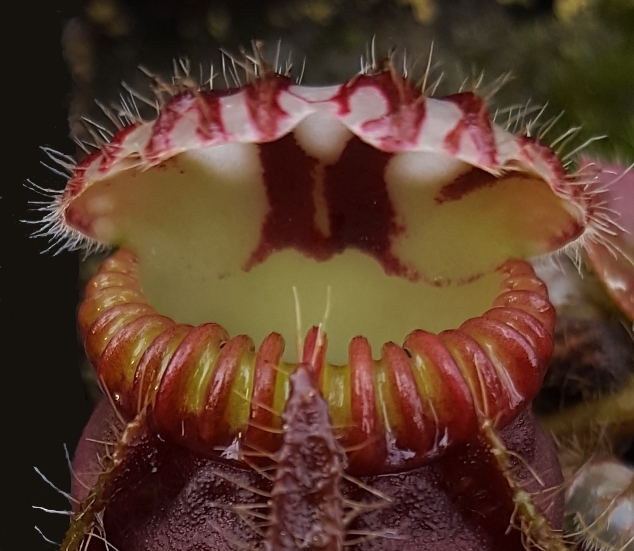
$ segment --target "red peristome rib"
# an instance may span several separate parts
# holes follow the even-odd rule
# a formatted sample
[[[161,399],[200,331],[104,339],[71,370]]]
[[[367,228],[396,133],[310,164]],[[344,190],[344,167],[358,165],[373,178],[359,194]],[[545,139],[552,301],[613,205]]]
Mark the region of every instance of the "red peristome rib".
[[[97,321],[92,325],[84,337],[85,348],[89,359],[93,362],[99,361],[106,347],[113,337],[123,328],[137,319],[143,317],[155,314],[155,310],[147,304],[139,303],[122,303],[111,308],[98,317]]]
[[[147,304],[147,300],[143,294],[137,289],[118,286],[114,287],[102,288],[87,295],[78,312],[78,323],[80,331],[83,335],[105,312],[118,305],[135,303],[140,304]]]
[[[517,331],[507,324],[483,317],[469,320],[461,325],[460,330],[472,337],[485,351],[492,364],[495,368],[499,379],[503,386],[508,400],[508,407],[497,414],[502,425],[506,424],[535,396],[541,385],[546,366],[542,364],[527,340]]]
[[[400,412],[401,425],[397,428],[396,445],[401,448],[414,451],[418,456],[434,454],[434,437],[436,430],[437,421],[429,418],[426,414],[418,387],[415,380],[410,363],[410,359],[404,349],[389,341],[383,346],[382,357],[389,367],[388,374],[392,386],[396,404]]]
[[[540,322],[544,327],[548,334],[552,335],[554,329],[556,312],[554,308],[546,296],[538,294],[532,291],[516,290],[508,292],[502,294],[496,298],[493,304],[494,307],[511,307],[525,312]]]
[[[246,446],[255,451],[278,448],[279,443],[279,435],[275,433],[281,423],[281,418],[274,413],[274,406],[275,388],[279,367],[285,347],[284,340],[279,333],[271,333],[264,340],[258,350],[254,366],[254,379],[251,408],[251,423],[247,428],[245,439]]]
[[[472,398],[475,411],[488,418],[495,418],[499,412],[511,410],[511,406],[505,394],[504,387],[499,376],[486,353],[476,341],[461,330],[447,330],[440,333],[439,337],[442,343],[451,354],[461,372],[462,377],[467,385]]]
[[[496,320],[504,323],[512,327],[525,338],[528,340],[538,356],[542,365],[546,365],[552,355],[554,343],[551,335],[547,330],[544,325],[533,316],[522,310],[516,308],[498,307],[490,310],[484,313],[483,317]]]
[[[532,275],[526,274],[515,274],[506,278],[501,288],[510,291],[517,290],[534,292],[547,297],[547,286],[533,274]]]
[[[130,405],[135,408],[127,414],[131,415],[139,411],[156,409],[156,396],[159,389],[163,390],[169,388],[168,365],[172,363],[176,351],[185,339],[192,336],[195,330],[192,326],[179,324],[173,326],[156,338],[145,351],[138,364],[132,386]],[[153,417],[158,417],[155,410]]]
[[[441,336],[421,330],[416,330],[408,335],[403,347],[410,352],[418,369],[422,371],[421,377],[429,378],[428,389],[422,397],[434,412],[443,412],[443,415],[436,414],[436,429],[437,437],[434,443],[435,448],[439,451],[454,442],[463,442],[469,439],[475,432],[477,428],[475,412],[475,397],[457,363]]]
[[[174,438],[181,439],[186,435],[198,445],[198,417],[204,410],[207,391],[222,349],[230,338],[228,334],[220,325],[209,323],[191,329],[178,341],[176,350],[166,357],[164,368],[153,381],[155,389],[151,413],[160,429]],[[189,405],[194,401],[200,404],[200,409],[196,410]],[[199,388],[192,390],[197,381],[203,381]]]
[[[138,363],[144,353],[157,337],[175,325],[170,318],[154,314],[141,317],[124,326],[112,338],[104,350],[99,360],[98,367],[99,378],[102,383],[116,400],[125,403],[124,410],[130,410],[131,406],[126,403],[131,398],[134,377]]]
[[[121,249],[103,261],[99,269],[99,273],[110,272],[117,272],[131,275],[136,278],[137,272],[138,259],[135,253],[127,249]]]
[[[499,269],[506,277],[491,308],[480,317],[466,321],[459,329],[446,330],[437,335],[416,329],[406,337],[403,347],[386,342],[380,360],[373,360],[370,345],[364,337],[355,337],[349,345],[349,366],[332,366],[326,362],[326,338],[319,328],[313,327],[305,338],[302,357],[326,397],[330,381],[345,381],[350,398],[350,411],[332,419],[340,434],[341,444],[350,449],[350,469],[356,473],[373,474],[411,468],[441,454],[446,447],[470,440],[478,429],[479,417],[494,419],[501,426],[509,422],[525,407],[539,389],[553,345],[554,310],[547,298],[546,289],[526,262],[510,261]],[[104,263],[88,287],[85,300],[79,312],[80,325],[90,359],[95,365],[101,382],[127,418],[145,411],[152,425],[165,436],[200,453],[214,455],[216,447],[230,445],[242,433],[243,450],[274,451],[281,441],[275,431],[280,422],[277,391],[288,386],[289,366],[283,363],[284,339],[272,332],[255,352],[251,339],[243,335],[231,338],[220,325],[210,323],[195,327],[177,324],[155,311],[140,290],[136,274],[136,257],[130,251],[119,251]],[[252,425],[236,426],[229,404],[242,389]],[[234,388],[237,374],[250,369],[254,390]],[[385,373],[387,384],[380,396],[376,386],[377,368]],[[347,370],[346,376],[329,377],[326,370]]]
[[[135,290],[140,290],[140,285],[137,279],[128,274],[121,272],[102,272],[104,273],[99,273],[91,279],[86,289],[86,296],[91,296],[98,291],[110,287],[124,287]]]
[[[222,349],[206,392],[206,401],[204,410],[199,419],[200,426],[199,430],[201,441],[206,442],[216,440],[220,443],[227,444],[231,442],[233,436],[226,420],[227,407],[233,387],[233,383],[243,355],[249,351],[253,351],[253,341],[244,334],[230,339]]]
[[[350,392],[352,422],[347,439],[347,443],[353,450],[350,456],[350,465],[360,471],[365,467],[376,461],[384,462],[387,456],[386,441],[376,436],[381,429],[378,417],[374,376],[374,363],[369,343],[366,338],[358,336],[352,339],[349,348]]]

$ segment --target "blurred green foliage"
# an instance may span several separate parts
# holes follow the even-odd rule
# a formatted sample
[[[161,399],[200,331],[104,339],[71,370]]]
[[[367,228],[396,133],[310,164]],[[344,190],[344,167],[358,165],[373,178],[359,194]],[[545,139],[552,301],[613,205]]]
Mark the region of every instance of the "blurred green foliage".
[[[532,90],[532,95],[539,101],[549,103],[551,112],[563,111],[563,115],[551,136],[577,125],[583,126],[577,141],[582,142],[593,136],[606,135],[606,139],[595,142],[588,148],[589,152],[625,162],[634,162],[634,3],[629,0],[598,0],[565,20],[550,18],[519,25],[510,45],[514,51],[513,73]]]

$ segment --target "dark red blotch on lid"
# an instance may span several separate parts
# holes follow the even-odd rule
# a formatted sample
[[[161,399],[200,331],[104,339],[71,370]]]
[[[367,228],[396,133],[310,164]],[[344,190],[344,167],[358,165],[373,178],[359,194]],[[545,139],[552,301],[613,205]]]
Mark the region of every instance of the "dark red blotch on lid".
[[[470,193],[477,190],[492,187],[502,182],[507,178],[520,179],[528,180],[530,177],[520,173],[513,173],[508,176],[497,177],[485,171],[478,168],[471,168],[469,171],[456,177],[452,182],[443,186],[434,199],[437,204],[459,200]]]
[[[260,242],[245,267],[247,270],[262,262],[274,252],[289,248],[295,248],[310,257],[320,260],[325,260],[330,256],[325,238],[319,231],[315,224],[315,205],[313,197],[313,191],[315,184],[313,175],[317,165],[317,161],[305,153],[297,144],[292,134],[288,134],[281,139],[259,146],[259,152],[267,198],[269,205],[269,210],[262,228]]]
[[[388,194],[384,177],[387,164],[392,155],[378,150],[356,138],[349,141],[338,162],[326,168],[326,178],[325,193],[330,220],[331,240],[334,252],[340,252],[350,247],[367,253],[376,258],[383,266],[386,272],[391,275],[409,276],[408,269],[391,251],[392,239],[404,230],[396,222],[396,212]]]
[[[291,133],[278,140],[258,146],[269,208],[262,230],[260,241],[244,268],[249,270],[277,251],[293,248],[310,258],[325,260],[349,248],[364,252],[375,258],[383,267],[387,274],[415,279],[418,275],[392,252],[392,240],[405,230],[396,223],[396,212],[389,196],[384,176],[386,166],[392,154],[380,151],[354,137],[349,140],[337,162],[329,166],[320,165],[318,160],[308,155],[296,142]],[[329,233],[325,235],[316,223],[315,190],[318,178],[322,179],[323,198],[328,219]]]

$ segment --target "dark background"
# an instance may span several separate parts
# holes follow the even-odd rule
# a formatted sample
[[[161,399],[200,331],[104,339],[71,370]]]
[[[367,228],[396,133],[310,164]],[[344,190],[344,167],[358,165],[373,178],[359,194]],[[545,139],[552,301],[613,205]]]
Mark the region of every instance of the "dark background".
[[[55,257],[42,253],[44,241],[28,238],[33,228],[20,222],[33,217],[26,202],[39,198],[23,186],[27,178],[44,187],[62,188],[64,181],[39,164],[46,159],[38,147],[48,145],[58,150],[73,153],[74,147],[68,136],[68,111],[71,89],[71,80],[62,57],[60,38],[65,22],[80,11],[79,2],[53,0],[45,3],[16,2],[5,10],[19,13],[4,18],[4,37],[13,36],[3,55],[3,83],[5,144],[2,200],[8,237],[3,240],[2,340],[5,354],[2,364],[2,417],[6,430],[0,447],[3,451],[5,506],[0,547],[26,550],[55,549],[43,541],[33,528],[36,524],[52,539],[60,541],[69,519],[32,510],[32,504],[55,509],[68,509],[68,503],[44,482],[34,470],[34,465],[59,487],[68,490],[70,481],[63,443],[73,450],[90,410],[79,380],[74,316],[77,300],[77,254],[66,254]]]
[[[51,549],[34,530],[35,523],[52,539],[59,541],[69,519],[32,510],[32,504],[61,510],[68,507],[67,502],[40,479],[33,467],[37,467],[60,488],[69,489],[69,474],[63,447],[64,442],[73,450],[89,412],[78,374],[74,320],[77,297],[77,255],[69,254],[53,257],[41,254],[43,242],[28,237],[33,228],[20,221],[34,216],[28,212],[27,202],[38,198],[23,186],[28,177],[41,186],[60,188],[64,181],[39,165],[45,159],[38,146],[47,145],[72,154],[74,147],[68,136],[67,116],[72,83],[62,57],[60,38],[64,22],[79,11],[79,2],[53,0],[46,3],[16,2],[4,9],[3,103],[5,138],[2,200],[4,228],[2,274],[2,342],[5,353],[2,365],[2,416],[5,432],[0,448],[3,452],[5,509],[0,525],[2,548],[32,550]]]
[[[422,21],[413,8],[416,2],[377,1],[321,2],[338,6],[336,11],[323,21],[323,12],[307,10],[321,4],[314,0],[279,0],[216,2],[197,0],[117,0],[124,18],[107,18],[94,7],[108,5],[108,1],[51,0],[41,3],[13,2],[4,17],[5,54],[3,58],[4,188],[1,201],[8,238],[3,241],[2,282],[3,345],[6,352],[2,367],[2,417],[8,430],[1,446],[8,464],[3,478],[9,512],[0,525],[2,547],[26,550],[52,549],[33,528],[36,524],[50,538],[60,543],[69,519],[32,509],[33,504],[52,509],[68,509],[68,503],[42,480],[33,468],[38,467],[54,484],[67,491],[71,482],[63,447],[66,443],[72,454],[91,409],[79,373],[80,354],[75,327],[78,287],[79,254],[65,252],[57,256],[44,252],[46,240],[28,238],[33,228],[20,220],[37,218],[27,203],[40,198],[23,185],[29,179],[41,186],[62,190],[65,180],[40,165],[48,160],[39,147],[46,146],[73,155],[77,148],[70,138],[70,128],[79,133],[78,115],[98,116],[93,99],[115,100],[122,77],[139,87],[138,62],[166,75],[174,55],[187,55],[195,61],[218,57],[219,44],[234,52],[255,37],[292,43],[296,65],[307,55],[307,83],[331,83],[353,75],[367,43],[376,32],[379,54],[392,44],[425,55],[433,38],[437,59],[443,59],[450,90],[466,75],[485,67],[490,80],[511,68],[518,77],[501,92],[501,102],[551,101],[551,116],[566,108],[561,129],[582,121],[587,125],[579,140],[608,131],[612,139],[595,150],[631,163],[634,156],[634,10],[623,0],[589,2],[602,5],[601,18],[590,16],[572,21],[555,12],[556,1],[501,3],[491,0],[436,1],[441,8],[432,21]],[[216,5],[230,20],[225,31],[204,25],[210,7]],[[279,6],[279,20],[273,25],[264,6]],[[285,8],[300,5],[305,11]],[[355,5],[372,7],[355,11]],[[61,45],[65,27],[67,43]],[[66,25],[73,19],[72,34]],[[122,33],[121,21],[129,27]]]

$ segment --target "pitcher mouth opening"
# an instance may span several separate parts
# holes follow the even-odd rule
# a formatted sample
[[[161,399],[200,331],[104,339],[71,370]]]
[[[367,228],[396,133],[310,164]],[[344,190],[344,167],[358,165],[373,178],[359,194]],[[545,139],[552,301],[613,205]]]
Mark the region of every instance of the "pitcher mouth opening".
[[[373,348],[365,336],[357,335],[348,342],[346,363],[333,365],[328,358],[329,334],[314,326],[303,340],[302,356],[295,363],[284,361],[285,339],[278,333],[270,333],[257,346],[248,335],[230,335],[220,324],[206,323],[196,326],[180,324],[156,310],[142,290],[138,278],[138,255],[123,248],[106,260],[88,286],[78,319],[88,354],[102,382],[124,415],[131,417],[148,410],[162,432],[203,453],[238,439],[266,450],[274,446],[275,436],[257,427],[275,427],[288,395],[289,376],[300,362],[310,364],[344,445],[361,449],[351,455],[351,467],[365,473],[413,467],[440,454],[448,445],[469,440],[477,429],[477,419],[484,415],[504,426],[518,414],[538,391],[551,353],[555,311],[548,300],[546,287],[535,275],[529,263],[511,259],[497,270],[498,289],[484,313],[437,334],[419,329],[408,332],[401,345],[391,341],[382,343],[379,358],[373,358]]]
[[[507,424],[538,391],[551,350],[554,313],[544,285],[522,259],[555,251],[591,233],[593,198],[564,169],[552,151],[533,138],[513,135],[492,123],[483,101],[471,92],[431,99],[388,66],[363,74],[342,85],[315,88],[295,85],[285,76],[263,71],[242,87],[223,91],[178,87],[153,122],[135,121],[73,169],[73,176],[51,209],[52,232],[67,235],[73,244],[86,240],[121,247],[90,283],[80,313],[80,329],[104,387],[127,416],[148,410],[161,432],[199,451],[245,438],[268,447],[274,438],[256,427],[273,426],[288,394],[288,375],[299,361],[311,364],[345,446],[362,447],[351,456],[351,467],[370,472],[400,469],[438,455],[446,445],[473,437],[479,415]],[[296,348],[298,318],[305,328],[320,325],[328,302],[325,332],[314,327]]]

